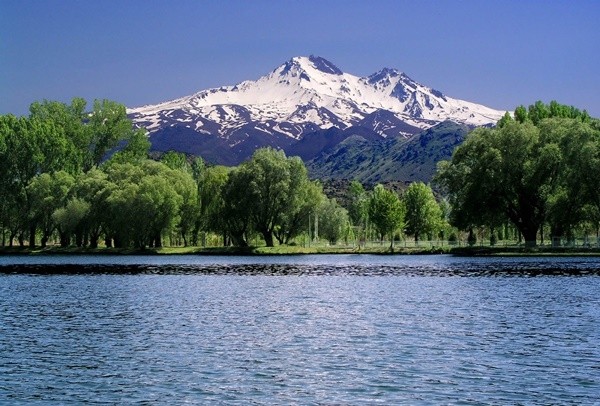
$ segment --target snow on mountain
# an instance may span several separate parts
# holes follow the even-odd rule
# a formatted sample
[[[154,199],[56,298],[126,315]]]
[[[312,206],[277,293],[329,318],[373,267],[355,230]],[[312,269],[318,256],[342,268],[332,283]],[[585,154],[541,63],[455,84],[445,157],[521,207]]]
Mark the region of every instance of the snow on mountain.
[[[470,125],[484,125],[496,122],[505,113],[481,105],[449,97],[434,89],[419,84],[398,70],[385,68],[367,77],[360,77],[343,72],[331,62],[316,56],[293,58],[266,75],[255,81],[245,81],[233,86],[226,86],[205,90],[189,96],[158,104],[128,109],[128,113],[137,125],[146,127],[151,134],[173,126],[193,131],[199,135],[212,135],[230,141],[230,147],[243,140],[242,132],[248,137],[257,131],[265,136],[276,134],[298,139],[308,132],[334,127],[343,129],[355,126],[364,126],[383,136],[410,136],[422,130],[447,120]]]

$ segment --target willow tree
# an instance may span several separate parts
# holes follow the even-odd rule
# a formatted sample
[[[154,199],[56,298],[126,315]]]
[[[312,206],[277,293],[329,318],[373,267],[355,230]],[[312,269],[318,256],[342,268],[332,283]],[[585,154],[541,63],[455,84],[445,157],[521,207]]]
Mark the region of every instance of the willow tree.
[[[574,201],[575,197],[580,195],[579,190],[597,190],[597,168],[594,164],[596,138],[592,137],[591,120],[587,112],[553,102],[548,106],[538,102],[525,109],[522,105],[515,110],[514,119],[508,114],[503,117],[496,128],[478,128],[468,135],[464,143],[456,149],[450,161],[441,162],[438,168],[437,180],[446,188],[452,208],[453,223],[463,229],[478,225],[492,226],[506,219],[510,220],[524,237],[526,244],[534,246],[537,242],[537,235],[545,221],[560,211],[561,216],[554,216],[555,221],[576,222],[577,210],[565,217],[564,207],[576,208],[586,200]],[[576,164],[586,169],[577,169]],[[592,187],[586,187],[591,181]]]
[[[451,161],[440,164],[438,179],[447,189],[457,226],[498,224],[503,217],[509,219],[521,233],[528,245],[536,245],[537,234],[545,220],[548,197],[557,189],[559,174],[563,159],[559,146],[553,142],[546,142],[538,128],[528,121],[521,123],[512,120],[499,129],[479,128],[472,132],[461,146],[456,149]]]
[[[441,228],[442,216],[442,212],[434,196],[432,189],[427,185],[421,182],[415,182],[408,187],[403,196],[404,204],[406,208],[406,225],[405,229],[408,234],[414,236],[415,242],[419,241],[420,236],[434,233]]]
[[[386,189],[380,184],[375,186],[369,200],[368,209],[369,219],[376,229],[382,241],[387,234],[390,239],[390,249],[393,249],[394,232],[404,227],[405,212],[405,208],[402,202],[396,193]]]

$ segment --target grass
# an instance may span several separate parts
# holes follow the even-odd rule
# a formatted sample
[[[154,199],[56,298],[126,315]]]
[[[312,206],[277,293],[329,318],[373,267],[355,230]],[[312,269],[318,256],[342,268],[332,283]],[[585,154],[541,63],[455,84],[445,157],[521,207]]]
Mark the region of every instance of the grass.
[[[242,248],[238,247],[170,247],[139,249],[132,249],[112,248],[100,247],[95,249],[74,247],[63,248],[57,246],[29,249],[29,247],[0,247],[0,255],[76,255],[80,254],[95,255],[296,255],[319,254],[434,254],[447,253],[449,250],[434,247],[430,248],[417,248],[395,247],[392,252],[387,245],[382,246],[356,247],[340,245],[336,246],[322,245],[314,245],[310,247],[288,245],[278,245],[274,247],[259,246]]]
[[[112,248],[100,247],[95,249],[74,247],[63,248],[56,246],[41,248],[29,249],[29,247],[0,247],[0,255],[261,255],[265,256],[272,255],[345,254],[407,255],[440,254],[451,254],[457,256],[600,256],[600,248],[537,246],[539,247],[511,246],[493,246],[454,247],[446,246],[440,247],[433,245],[427,247],[397,246],[391,251],[388,245],[372,245],[360,248],[351,246],[318,244],[310,246],[292,245],[278,245],[274,247],[254,246],[244,248],[236,247],[170,247],[139,249],[127,248]]]

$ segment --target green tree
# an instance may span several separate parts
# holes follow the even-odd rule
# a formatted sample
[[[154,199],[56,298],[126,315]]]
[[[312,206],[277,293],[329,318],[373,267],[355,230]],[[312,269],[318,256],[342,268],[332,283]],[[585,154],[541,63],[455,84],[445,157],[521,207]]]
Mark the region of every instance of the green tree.
[[[148,246],[162,247],[162,235],[171,231],[179,222],[180,209],[184,199],[178,192],[174,174],[172,170],[162,163],[148,160],[136,165],[129,163],[112,163],[104,168],[107,174],[107,185],[110,189],[106,198],[107,208],[106,224],[107,246],[112,244],[111,239],[118,248],[133,245],[142,249]]]
[[[466,230],[479,226],[487,226],[493,230],[504,223],[504,218],[508,218],[523,236],[528,245],[537,244],[537,235],[546,221],[550,221],[553,232],[561,234],[579,221],[581,208],[589,197],[583,197],[588,189],[583,178],[595,178],[594,164],[581,171],[586,162],[593,162],[593,154],[586,154],[587,148],[594,149],[594,122],[586,113],[572,107],[560,105],[554,102],[547,106],[537,101],[526,113],[521,105],[515,112],[516,121],[504,120],[502,126],[494,129],[477,129],[470,134],[464,143],[455,150],[451,162],[440,162],[437,180],[447,189],[452,209],[452,221],[458,227]],[[590,182],[596,185],[597,179]]]
[[[125,106],[116,102],[104,99],[106,100],[94,100],[93,110],[89,116],[88,129],[90,133],[89,146],[91,153],[90,159],[83,168],[88,171],[92,165],[100,165],[107,155],[108,151],[116,147],[120,141],[129,139],[132,135],[133,129],[131,121],[128,119]]]
[[[43,173],[33,178],[27,187],[27,191],[30,201],[30,214],[31,220],[37,224],[41,230],[42,234],[41,241],[41,246],[46,247],[48,241],[56,226],[52,216],[55,211],[65,205],[70,194],[74,183],[74,177],[63,171],[59,171],[51,174]]]
[[[19,235],[19,244],[24,246],[24,238],[28,232],[29,238],[30,247],[35,247],[37,225],[35,216],[29,216],[31,208],[31,200],[27,187],[32,178],[45,169],[45,157],[39,137],[43,135],[38,125],[32,126],[30,120],[25,117],[16,118],[10,115],[4,117],[2,127],[5,149],[4,156],[0,157],[5,171],[2,176],[5,180],[4,191],[11,196],[9,200],[13,206],[10,210],[10,216],[13,217],[12,226]]]
[[[528,120],[528,113],[526,108],[523,105],[519,106],[515,109],[514,117],[515,115],[515,120],[520,123],[523,123]]]
[[[30,105],[30,120],[52,123],[55,127],[59,128],[64,136],[63,147],[66,153],[62,157],[63,160],[61,168],[72,174],[82,170],[85,162],[89,160],[89,154],[90,134],[84,123],[87,121],[85,100],[80,98],[74,98],[70,105],[56,101],[51,101],[45,100],[41,102],[35,102]],[[59,158],[60,154],[52,153],[57,158]]]
[[[190,239],[191,235],[200,213],[198,190],[196,182],[192,177],[191,170],[175,169],[169,169],[165,174],[172,184],[172,187],[181,199],[178,209],[178,220],[177,227],[186,247]]]
[[[280,244],[289,244],[291,240],[297,236],[305,229],[311,213],[315,213],[318,208],[325,198],[320,184],[309,180],[307,171],[303,162],[297,157],[287,158],[287,163],[289,170],[289,184],[287,194],[287,200],[281,209],[283,209],[279,221],[274,230],[274,234]]]
[[[193,173],[192,166],[188,160],[185,154],[178,152],[173,151],[169,151],[161,157],[160,161],[166,165],[170,168],[175,170],[179,170],[185,172]]]
[[[132,210],[134,224],[136,224],[134,241],[136,247],[143,248],[147,246],[162,247],[162,243],[161,236],[175,226],[179,220],[179,208],[182,203],[182,198],[176,191],[168,177],[157,175],[151,175],[144,178],[140,184],[137,193],[133,199]]]
[[[348,193],[349,197],[349,202],[348,213],[352,223],[357,230],[358,236],[361,240],[366,237],[364,235],[366,228],[368,215],[369,197],[363,186],[360,182],[353,180],[350,185]]]
[[[376,229],[382,241],[387,234],[390,239],[390,249],[393,249],[393,245],[394,235],[396,231],[403,228],[405,215],[405,208],[402,202],[399,198],[397,194],[392,191],[386,189],[380,184],[375,186],[369,201],[368,211],[370,220]]]
[[[221,212],[221,218],[224,224],[224,228],[226,233],[232,241],[234,245],[241,247],[248,247],[248,234],[253,227],[252,218],[250,210],[259,203],[255,201],[256,197],[248,194],[248,186],[252,180],[252,173],[239,167],[232,170],[229,174],[227,181],[223,186],[222,192],[223,200],[223,204]],[[224,245],[228,245],[226,239],[224,239]]]
[[[319,209],[319,229],[320,235],[327,239],[331,245],[335,245],[339,239],[343,236],[346,229],[349,223],[349,219],[347,210],[339,205],[335,199],[326,199]]]
[[[430,187],[421,182],[415,182],[409,186],[403,196],[404,205],[406,209],[405,222],[406,222],[405,229],[407,234],[414,236],[415,242],[419,241],[420,236],[433,234],[440,230],[442,213]]]
[[[240,168],[250,180],[246,186],[250,201],[249,212],[252,217],[255,228],[263,237],[268,248],[274,246],[273,234],[276,227],[280,224],[287,207],[286,206],[290,199],[290,166],[283,151],[278,151],[270,148],[258,149],[253,155],[252,159],[243,163]]]
[[[455,223],[459,228],[468,229],[478,225],[501,224],[502,217],[508,217],[522,234],[527,244],[535,246],[537,233],[545,219],[547,198],[557,187],[557,180],[562,160],[560,149],[555,142],[546,142],[537,127],[528,122],[512,122],[499,129],[478,129],[471,133],[463,144],[456,149],[450,163],[441,165],[438,179],[447,189],[454,214],[458,216]]]
[[[88,241],[90,248],[97,248],[101,235],[108,230],[108,224],[111,222],[110,213],[111,208],[108,202],[108,198],[117,187],[115,183],[108,181],[108,176],[104,171],[95,168],[77,177],[73,190],[74,195],[80,200],[84,202],[88,205],[88,209],[84,218],[79,221],[83,228],[81,245]],[[64,227],[65,232],[69,231],[74,227]],[[62,215],[69,215],[70,211],[66,209]],[[76,210],[78,214],[82,210]]]
[[[90,204],[78,198],[73,198],[68,201],[66,205],[55,210],[52,214],[52,219],[59,233],[60,243],[61,247],[68,247],[71,243],[71,236],[74,234],[79,234],[83,233],[84,222],[90,211]]]
[[[203,170],[196,170],[197,176],[197,182],[199,190],[199,206],[200,212],[195,224],[195,236],[202,230],[202,245],[206,246],[206,232],[212,232],[223,235],[227,232],[226,221],[228,214],[224,214],[224,188],[228,180],[231,169],[223,166],[215,166],[213,167],[208,167]],[[227,193],[233,193],[230,189]],[[198,168],[199,163],[195,164]]]
[[[115,153],[109,160],[122,163],[130,162],[133,163],[140,163],[149,158],[149,152],[151,145],[145,130],[143,129],[137,129],[131,133],[126,145],[120,150]]]

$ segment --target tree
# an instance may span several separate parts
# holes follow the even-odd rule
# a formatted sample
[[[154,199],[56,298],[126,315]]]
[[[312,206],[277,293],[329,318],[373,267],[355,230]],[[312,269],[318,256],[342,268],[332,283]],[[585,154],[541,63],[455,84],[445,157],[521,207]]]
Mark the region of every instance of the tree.
[[[51,101],[45,100],[41,102],[35,102],[30,105],[30,115],[28,119],[52,123],[55,127],[59,128],[64,136],[64,144],[67,154],[64,156],[61,169],[73,174],[83,169],[85,162],[89,160],[90,133],[84,124],[87,120],[86,109],[86,101],[81,98],[74,98],[70,105],[56,101]],[[52,154],[58,158],[57,153]]]
[[[136,247],[143,248],[147,246],[162,247],[162,242],[161,238],[162,234],[173,228],[177,223],[179,219],[178,214],[183,199],[177,192],[168,176],[161,176],[160,174],[145,177],[140,184],[132,202],[132,218],[135,229],[134,242]]]
[[[171,231],[180,222],[180,210],[186,197],[182,196],[184,188],[190,188],[194,190],[196,186],[188,173],[180,180],[179,175],[162,163],[147,160],[137,164],[112,162],[104,168],[107,175],[106,188],[102,194],[106,193],[105,202],[107,207],[106,212],[105,231],[107,246],[111,245],[113,240],[116,247],[134,246],[140,248],[162,246],[162,235]]]
[[[178,220],[177,227],[184,243],[184,247],[188,245],[189,238],[200,212],[197,184],[193,178],[190,170],[178,169],[169,169],[165,174],[172,184],[173,189],[181,198],[178,210]]]
[[[325,198],[320,183],[309,181],[307,170],[300,158],[296,157],[287,158],[287,163],[289,170],[289,185],[287,195],[287,200],[284,205],[279,221],[274,230],[274,234],[280,244],[287,244],[304,230],[311,214],[315,213]]]
[[[573,231],[584,218],[583,207],[594,200],[594,195],[598,193],[597,185],[600,179],[596,168],[600,160],[595,160],[593,150],[595,145],[600,139],[600,133],[595,132],[583,116],[576,118],[561,118],[560,115],[572,115],[571,109],[553,102],[550,106],[550,111],[553,117],[542,120],[537,126],[546,141],[558,145],[563,161],[558,177],[558,185],[555,190],[548,194],[547,207],[547,221],[550,226],[552,237],[573,237]]]
[[[172,169],[186,172],[193,173],[192,166],[188,160],[185,154],[173,151],[169,151],[161,157],[160,161]]]
[[[108,176],[104,171],[95,168],[77,177],[75,184],[73,188],[73,193],[76,198],[86,203],[89,207],[83,219],[79,219],[82,227],[82,245],[86,245],[84,241],[89,242],[90,248],[97,248],[99,239],[102,234],[108,231],[108,226],[111,221],[108,199],[110,195],[117,187],[114,183],[109,181]],[[63,227],[63,229],[70,231],[71,227]],[[67,210],[62,214],[67,215],[71,212]]]
[[[414,236],[415,242],[418,242],[421,235],[434,234],[440,227],[442,213],[430,187],[421,182],[417,182],[411,184],[403,195],[403,199],[406,210],[405,221],[406,223],[405,232]]]
[[[248,247],[248,242],[247,234],[253,226],[251,212],[254,205],[258,204],[248,192],[248,186],[252,180],[250,171],[245,171],[238,167],[231,171],[225,184],[222,191],[223,203],[221,215],[227,235],[231,238],[234,245],[241,247]],[[226,240],[223,245],[227,245]]]
[[[63,171],[59,171],[51,174],[43,173],[33,178],[27,187],[30,203],[30,219],[41,228],[42,235],[41,240],[41,246],[45,247],[51,235],[56,227],[52,215],[58,209],[66,205],[74,183],[74,177]]]
[[[256,151],[250,160],[245,162],[240,166],[240,170],[249,181],[245,187],[250,198],[248,212],[252,217],[255,228],[263,237],[268,248],[274,246],[273,232],[280,223],[290,198],[290,166],[283,151],[278,151],[271,148],[263,148]]]
[[[558,145],[553,142],[546,142],[537,127],[527,121],[522,123],[516,121],[508,123],[499,129],[477,129],[471,133],[463,144],[456,149],[450,163],[440,165],[438,179],[447,189],[455,217],[455,223],[459,228],[468,229],[478,225],[500,225],[502,217],[508,217],[522,234],[528,245],[535,245],[537,233],[546,218],[546,199],[555,189],[562,159]]]
[[[205,233],[210,231],[224,235],[227,231],[226,225],[228,216],[224,211],[224,188],[228,180],[231,169],[223,166],[208,167],[202,170],[199,170],[200,163],[198,162],[195,170],[199,192],[199,206],[200,212],[194,225],[195,231],[194,235],[201,231],[203,232],[202,245],[205,246]],[[232,193],[231,189],[228,193]]]
[[[111,161],[119,162],[123,163],[130,162],[132,163],[141,162],[148,159],[151,144],[144,129],[137,129],[131,133],[126,145],[122,149],[118,151],[111,157]]]
[[[66,205],[55,210],[52,214],[52,219],[59,233],[61,247],[66,247],[70,245],[71,241],[71,237],[74,233],[79,235],[77,246],[81,246],[81,236],[83,232],[82,228],[85,219],[88,215],[90,210],[90,204],[78,198],[73,198],[68,201]]]
[[[105,158],[108,151],[116,147],[121,140],[129,139],[132,135],[133,129],[131,121],[128,119],[125,106],[116,102],[104,99],[106,100],[94,100],[93,110],[89,116],[88,129],[90,133],[89,144],[89,149],[91,156],[85,164],[84,169],[89,170],[94,165],[98,166]]]
[[[19,236],[19,244],[24,246],[24,238],[28,231],[30,247],[34,247],[36,242],[36,234],[37,226],[35,217],[30,217],[31,201],[27,187],[31,179],[45,169],[45,156],[39,138],[44,135],[37,124],[33,130],[31,121],[24,117],[17,118],[10,115],[4,118],[2,127],[5,149],[5,153],[1,158],[5,171],[2,176],[5,180],[5,192],[11,196],[10,200],[14,206],[11,209],[11,216],[15,219],[12,224]]]
[[[335,245],[339,239],[343,236],[345,230],[349,224],[349,220],[347,210],[340,206],[335,199],[326,199],[319,209],[319,227],[320,235],[327,239],[331,245]]]
[[[368,212],[370,220],[375,227],[382,241],[387,234],[390,238],[390,249],[393,249],[394,232],[404,227],[405,208],[397,194],[384,188],[381,184],[375,186],[369,201]]]
[[[593,162],[593,153],[587,153],[597,139],[593,129],[594,122],[586,113],[574,108],[553,103],[549,106],[537,101],[527,112],[521,105],[515,112],[515,120],[501,119],[502,125],[494,129],[479,128],[473,131],[462,145],[455,150],[451,161],[439,163],[437,180],[447,190],[452,210],[452,222],[461,229],[470,229],[476,226],[488,226],[492,229],[504,223],[505,218],[509,219],[524,237],[526,244],[534,246],[537,242],[537,234],[548,219],[556,233],[579,220],[578,207],[582,207],[586,199],[582,197],[583,190],[598,189],[587,187],[584,179],[592,179],[590,184],[597,185],[597,165],[592,164],[585,170],[577,169],[577,165],[586,166],[585,162]],[[569,213],[564,211],[568,207]]]
[[[348,213],[354,226],[364,226],[368,212],[368,196],[363,186],[360,182],[353,180],[350,184],[348,192],[349,198],[349,204]]]

